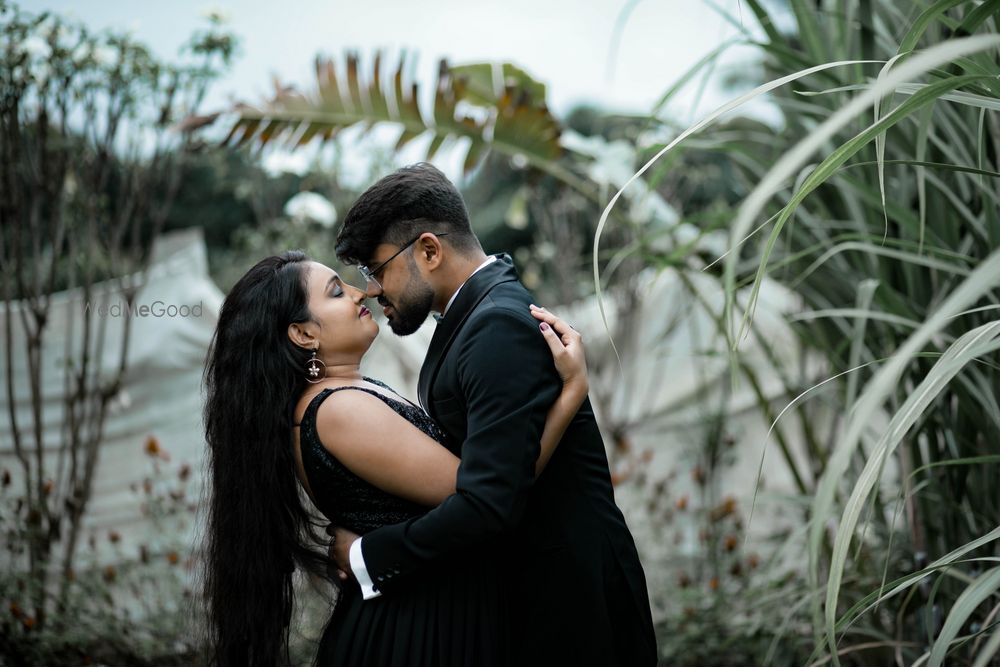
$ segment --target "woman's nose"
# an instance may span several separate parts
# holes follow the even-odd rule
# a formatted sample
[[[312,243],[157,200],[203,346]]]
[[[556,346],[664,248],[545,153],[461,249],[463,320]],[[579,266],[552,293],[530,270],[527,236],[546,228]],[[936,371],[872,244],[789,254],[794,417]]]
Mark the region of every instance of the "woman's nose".
[[[352,285],[351,286],[355,293],[355,299],[356,303],[360,304],[366,299],[370,298],[365,289],[359,288]]]

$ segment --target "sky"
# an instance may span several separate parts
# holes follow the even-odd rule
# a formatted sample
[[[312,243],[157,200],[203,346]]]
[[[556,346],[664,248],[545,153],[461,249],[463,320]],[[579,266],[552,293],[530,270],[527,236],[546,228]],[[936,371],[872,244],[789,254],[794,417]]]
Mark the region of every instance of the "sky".
[[[308,90],[314,78],[313,63],[318,52],[339,57],[346,49],[357,49],[363,57],[381,49],[393,54],[405,49],[418,53],[417,79],[429,95],[439,59],[446,56],[450,62],[511,61],[548,85],[549,106],[561,118],[579,103],[592,103],[609,110],[642,113],[651,109],[659,97],[702,57],[738,31],[703,0],[507,0],[503,2],[458,0],[369,0],[365,2],[228,0],[173,0],[169,2],[136,2],[132,0],[19,0],[20,7],[32,12],[51,10],[82,21],[94,29],[111,28],[128,30],[162,57],[171,58],[194,29],[204,25],[207,12],[220,9],[241,41],[240,56],[207,101],[206,111],[228,107],[232,99],[258,103],[272,91],[272,77]],[[669,111],[680,122],[689,125],[734,95],[710,84],[696,106],[698,85],[690,85]],[[748,9],[737,0],[714,0],[717,7],[752,25]],[[732,50],[722,62],[722,66],[738,67],[747,64],[750,51]]]

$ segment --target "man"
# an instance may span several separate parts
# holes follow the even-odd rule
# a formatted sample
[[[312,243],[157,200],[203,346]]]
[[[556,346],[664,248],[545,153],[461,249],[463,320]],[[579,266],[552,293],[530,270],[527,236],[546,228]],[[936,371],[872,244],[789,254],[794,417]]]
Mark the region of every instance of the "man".
[[[461,459],[454,496],[419,518],[375,530],[362,538],[337,528],[332,552],[339,567],[355,574],[366,599],[393,594],[393,589],[433,560],[460,552],[471,560],[498,557],[507,576],[513,665],[588,665],[633,667],[656,664],[656,649],[644,575],[631,534],[614,499],[606,453],[589,400],[584,402],[541,476],[533,478],[546,413],[562,387],[548,348],[528,307],[532,300],[507,255],[486,256],[472,231],[464,202],[455,187],[432,165],[421,163],[395,171],[368,189],[349,210],[337,239],[336,253],[344,263],[360,265],[369,296],[377,298],[394,333],[407,336],[418,329],[432,310],[441,314],[420,374],[418,391],[421,404],[450,437],[449,445]]]

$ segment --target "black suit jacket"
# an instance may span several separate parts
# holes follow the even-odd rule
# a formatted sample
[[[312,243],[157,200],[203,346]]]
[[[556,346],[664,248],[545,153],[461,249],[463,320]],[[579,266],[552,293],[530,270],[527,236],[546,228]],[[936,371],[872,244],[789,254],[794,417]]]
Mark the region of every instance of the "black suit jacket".
[[[529,308],[531,296],[521,284],[509,256],[503,255],[468,279],[434,333],[418,382],[421,404],[449,436],[449,446],[461,458],[455,494],[423,516],[367,533],[361,544],[366,567],[375,585],[385,596],[429,562],[464,551],[469,559],[500,558],[509,575],[510,609],[514,631],[515,664],[655,665],[655,645],[644,576],[633,540],[614,498],[605,448],[588,398],[583,404],[537,483],[533,476],[546,416],[562,387],[548,347]]]

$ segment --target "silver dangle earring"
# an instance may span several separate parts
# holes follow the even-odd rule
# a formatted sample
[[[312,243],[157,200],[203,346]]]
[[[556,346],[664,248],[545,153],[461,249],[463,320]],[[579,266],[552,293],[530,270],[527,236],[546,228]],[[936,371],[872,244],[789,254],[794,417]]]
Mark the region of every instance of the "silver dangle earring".
[[[316,356],[317,348],[312,350],[312,356],[306,365],[306,380],[311,383],[318,383],[325,379],[326,373],[326,366],[324,362]]]

